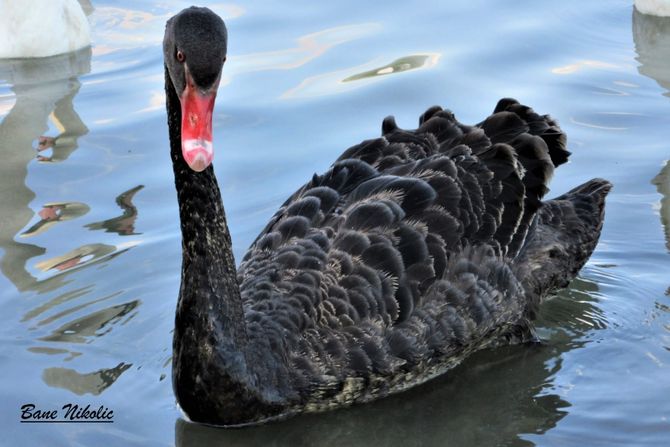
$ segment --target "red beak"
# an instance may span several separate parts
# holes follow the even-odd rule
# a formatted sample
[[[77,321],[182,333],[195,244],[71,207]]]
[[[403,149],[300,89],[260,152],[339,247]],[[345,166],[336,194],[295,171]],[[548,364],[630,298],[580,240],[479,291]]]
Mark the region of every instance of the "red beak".
[[[181,132],[182,154],[184,159],[191,169],[197,172],[201,172],[211,164],[213,159],[212,130],[212,117],[218,84],[218,80],[208,91],[203,91],[197,87],[186,68],[186,85],[180,99],[181,103],[182,121]]]

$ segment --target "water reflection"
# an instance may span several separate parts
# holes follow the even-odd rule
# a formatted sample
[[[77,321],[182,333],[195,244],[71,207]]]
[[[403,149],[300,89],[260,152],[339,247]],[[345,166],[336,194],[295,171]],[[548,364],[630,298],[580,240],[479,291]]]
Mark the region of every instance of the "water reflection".
[[[0,77],[9,83],[15,96],[15,104],[0,123],[1,156],[3,161],[0,165],[0,174],[3,180],[0,186],[0,248],[4,251],[0,263],[0,271],[21,291],[27,290],[37,281],[25,268],[27,260],[44,253],[45,249],[35,245],[17,242],[14,238],[34,216],[29,206],[35,195],[26,185],[27,167],[35,157],[33,142],[46,132],[48,119],[51,114],[61,133],[53,142],[53,154],[49,157],[52,161],[66,159],[77,146],[76,139],[88,131],[73,108],[72,101],[81,85],[77,77],[90,71],[91,49],[87,48],[78,52],[48,58],[0,61]],[[50,210],[43,210],[48,221]]]
[[[81,84],[77,80],[73,85],[72,90],[64,97],[57,102],[53,111],[50,115],[51,120],[60,133],[54,137],[40,135],[36,149],[39,153],[36,159],[41,162],[61,162],[65,160],[78,148],[77,139],[82,136],[88,133],[88,129],[73,108],[73,99],[78,92]]]
[[[637,9],[633,8],[633,34],[637,56],[639,73],[653,79],[665,90],[664,95],[670,97],[670,17],[660,17],[640,13]],[[658,193],[662,195],[659,212],[661,221],[665,232],[666,247],[670,252],[670,160],[666,160],[664,165],[660,172],[650,182],[656,186]],[[667,313],[667,307],[663,308]],[[665,328],[670,330],[670,326]]]
[[[376,402],[329,413],[306,415],[278,423],[236,430],[219,429],[177,420],[175,428],[176,445],[180,447],[205,445],[326,446],[355,445],[535,445],[526,435],[542,434],[554,427],[569,411],[571,404],[566,398],[567,392],[552,383],[561,366],[563,353],[588,343],[590,332],[606,327],[602,311],[595,305],[594,296],[599,288],[592,282],[577,278],[567,291],[544,304],[539,321],[547,344],[541,345],[507,347],[478,353],[444,376],[416,389]]]
[[[662,195],[660,202],[660,210],[659,210],[661,221],[665,230],[666,246],[670,252],[670,160],[666,160],[665,165],[656,177],[651,182],[656,186],[658,193]]]
[[[99,395],[116,381],[122,373],[129,369],[133,365],[121,362],[116,366],[112,368],[101,369],[90,373],[80,373],[72,369],[57,367],[46,368],[43,372],[42,377],[45,382],[48,386],[66,389],[78,395],[90,394],[95,395]]]
[[[404,56],[389,63],[380,64],[379,60],[374,60],[362,66],[357,66],[309,77],[304,80],[297,86],[282,94],[281,99],[311,97],[327,95],[340,93],[363,85],[365,84],[351,81],[366,81],[371,82],[377,80],[386,75],[400,73],[412,70],[430,68],[436,65],[440,58],[440,54],[433,53]]]
[[[78,202],[48,202],[35,214],[29,206],[36,196],[26,185],[27,170],[32,160],[51,163],[65,161],[78,147],[78,139],[87,133],[88,129],[74,109],[73,101],[81,85],[78,77],[90,71],[91,50],[88,48],[78,52],[49,58],[0,61],[0,78],[8,81],[15,96],[14,105],[0,123],[0,137],[3,162],[0,166],[3,181],[0,185],[0,248],[3,252],[0,262],[0,271],[21,291],[34,290],[44,292],[57,289],[66,283],[64,274],[78,267],[109,259],[129,249],[135,243],[115,245],[96,243],[82,245],[64,254],[41,261],[34,266],[43,272],[56,271],[56,275],[46,278],[36,278],[27,267],[28,260],[46,253],[46,248],[16,240],[17,235],[24,240],[45,232],[58,223],[81,217],[90,211],[89,205]],[[88,227],[93,230],[101,229],[123,235],[133,235],[137,209],[132,203],[133,195],[143,187],[138,186],[119,195],[116,200],[123,211],[122,215],[105,221],[92,223]],[[50,120],[59,131],[56,137],[44,136]],[[39,220],[23,231],[36,214]],[[32,147],[37,139],[38,148]]]
[[[134,195],[145,186],[139,185],[131,189],[120,194],[116,199],[116,203],[123,210],[123,215],[100,222],[94,222],[85,226],[92,230],[105,230],[105,232],[116,233],[122,236],[136,235],[141,233],[135,233],[134,225],[138,215],[138,211],[136,207],[132,202]]]
[[[348,82],[379,76],[383,76],[429,66],[435,65],[440,55],[426,55],[413,55],[399,58],[390,63],[378,68],[370,70],[350,76],[342,80],[342,82]]]
[[[633,14],[633,34],[638,64],[638,70],[641,74],[654,79],[665,91],[664,96],[670,96],[670,17],[660,17],[640,13],[634,7]],[[666,160],[662,169],[652,180],[662,198],[660,202],[660,216],[665,230],[666,246],[670,251],[670,160]]]
[[[109,307],[96,312],[91,313],[79,318],[69,321],[53,331],[50,335],[43,337],[39,340],[75,343],[85,343],[92,337],[99,337],[105,334],[111,327],[115,323],[121,320],[128,321],[135,315],[133,312],[138,306],[140,302],[136,300],[125,303]],[[101,301],[106,300],[118,295],[118,293],[69,309],[40,322],[39,325],[44,325],[77,311],[83,307],[91,305]]]
[[[125,324],[137,314],[137,309],[141,302],[137,299],[117,305],[113,305],[66,322],[52,331],[49,335],[39,338],[40,341],[60,343],[79,344],[89,343],[91,339],[104,336],[117,324]],[[87,373],[80,373],[73,369],[60,367],[48,367],[43,370],[42,379],[49,386],[66,389],[78,395],[89,394],[98,395],[114,383],[122,373],[133,365],[122,362],[112,368],[105,368]],[[59,320],[66,319],[86,308],[113,299],[122,293],[117,292],[110,295],[78,305],[71,307],[39,321],[33,329],[41,326],[45,326]],[[57,305],[61,305],[84,294],[80,289],[79,293],[71,293],[62,295],[55,300],[32,311],[21,320],[26,321]],[[29,348],[30,352],[45,354],[70,354],[63,360],[68,362],[82,353],[62,348],[56,348],[39,346]]]
[[[40,220],[29,228],[20,234],[21,238],[31,237],[46,231],[55,224],[80,217],[86,214],[90,209],[86,204],[78,202],[56,202],[43,205],[42,209],[37,213],[40,218]]]
[[[381,25],[374,23],[365,23],[334,27],[299,37],[295,47],[267,52],[236,56],[231,64],[231,70],[236,73],[243,72],[272,70],[293,69],[304,65],[323,54],[330,49],[336,46],[365,37],[381,29]]]
[[[633,12],[633,34],[637,56],[637,60],[640,64],[638,68],[639,73],[653,79],[665,90],[665,96],[670,96],[670,18],[653,16],[640,13],[634,7]]]
[[[555,74],[565,75],[572,74],[585,69],[611,69],[618,68],[617,65],[601,61],[595,60],[582,60],[575,63],[570,64],[558,67],[552,68],[551,72]]]
[[[47,259],[36,264],[38,269],[44,272],[56,270],[56,274],[40,279],[36,278],[29,273],[25,267],[25,260],[19,259],[23,264],[15,266],[11,265],[12,259],[7,259],[7,263],[13,276],[8,278],[13,281],[16,287],[21,291],[34,290],[42,293],[55,290],[69,283],[68,276],[72,273],[83,267],[107,262],[124,253],[138,244],[139,242],[134,241],[117,245],[101,244],[85,244],[72,250],[66,254]],[[58,297],[42,306],[49,308],[59,301]],[[46,250],[40,247],[36,247],[41,250],[37,255],[43,254]],[[23,282],[14,282],[17,278]]]
[[[44,272],[51,270],[65,271],[93,260],[98,259],[115,251],[116,247],[111,245],[95,243],[97,244],[85,244],[65,254],[47,259],[36,264],[36,267]]]

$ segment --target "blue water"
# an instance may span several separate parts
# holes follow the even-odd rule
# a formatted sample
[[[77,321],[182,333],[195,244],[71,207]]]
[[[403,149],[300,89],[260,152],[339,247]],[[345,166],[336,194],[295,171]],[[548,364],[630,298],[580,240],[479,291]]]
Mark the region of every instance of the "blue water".
[[[544,346],[517,346],[478,353],[450,373],[415,390],[368,405],[242,430],[221,430],[186,423],[175,404],[170,381],[171,332],[179,283],[181,253],[177,208],[165,124],[161,43],[165,20],[189,3],[158,1],[82,1],[93,25],[93,50],[40,61],[0,61],[0,368],[0,444],[15,445],[372,445],[657,446],[670,444],[670,90],[670,21],[634,14],[631,2],[519,1],[423,2],[419,3],[295,1],[281,6],[265,1],[209,5],[226,20],[231,40],[214,119],[215,160],[238,260],[280,203],[315,172],[322,172],[348,146],[379,134],[382,118],[392,113],[401,127],[414,127],[421,112],[435,103],[452,109],[461,121],[475,123],[491,112],[499,97],[511,96],[557,118],[568,135],[572,162],[557,171],[550,194],[561,193],[594,176],[613,181],[601,243],[578,279],[544,306],[538,325]],[[114,424],[19,424],[20,406],[30,402],[43,409],[57,409],[69,402],[114,410]]]

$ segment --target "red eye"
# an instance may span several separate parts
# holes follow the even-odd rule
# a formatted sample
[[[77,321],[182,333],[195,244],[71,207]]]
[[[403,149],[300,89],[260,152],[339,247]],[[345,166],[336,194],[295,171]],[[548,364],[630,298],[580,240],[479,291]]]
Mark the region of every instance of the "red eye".
[[[184,52],[178,51],[177,50],[176,57],[179,62],[184,62],[185,58],[185,57],[183,53]]]

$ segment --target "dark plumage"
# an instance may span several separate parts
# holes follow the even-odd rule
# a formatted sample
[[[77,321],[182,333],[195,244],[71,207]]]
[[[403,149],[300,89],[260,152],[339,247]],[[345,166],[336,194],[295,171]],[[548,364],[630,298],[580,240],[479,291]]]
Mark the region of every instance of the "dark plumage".
[[[315,176],[283,204],[247,252],[236,272],[221,198],[212,166],[195,173],[183,160],[180,144],[183,63],[174,56],[178,48],[202,66],[205,55],[211,61],[201,76],[188,66],[196,82],[218,79],[226,48],[224,23],[206,8],[189,8],[168,22],[165,41],[166,84],[168,119],[183,238],[183,269],[174,336],[173,387],[181,407],[193,421],[224,425],[252,424],[305,411],[317,411],[367,401],[414,386],[448,370],[474,351],[499,343],[532,338],[531,321],[543,297],[572,280],[597,244],[604,213],[604,199],[611,186],[606,180],[593,180],[554,200],[542,202],[555,167],[567,161],[565,136],[554,120],[510,99],[500,100],[493,114],[474,127],[459,123],[451,112],[434,106],[421,115],[418,130],[400,130],[391,116],[382,122],[383,137],[365,141],[346,150],[325,174]]]

